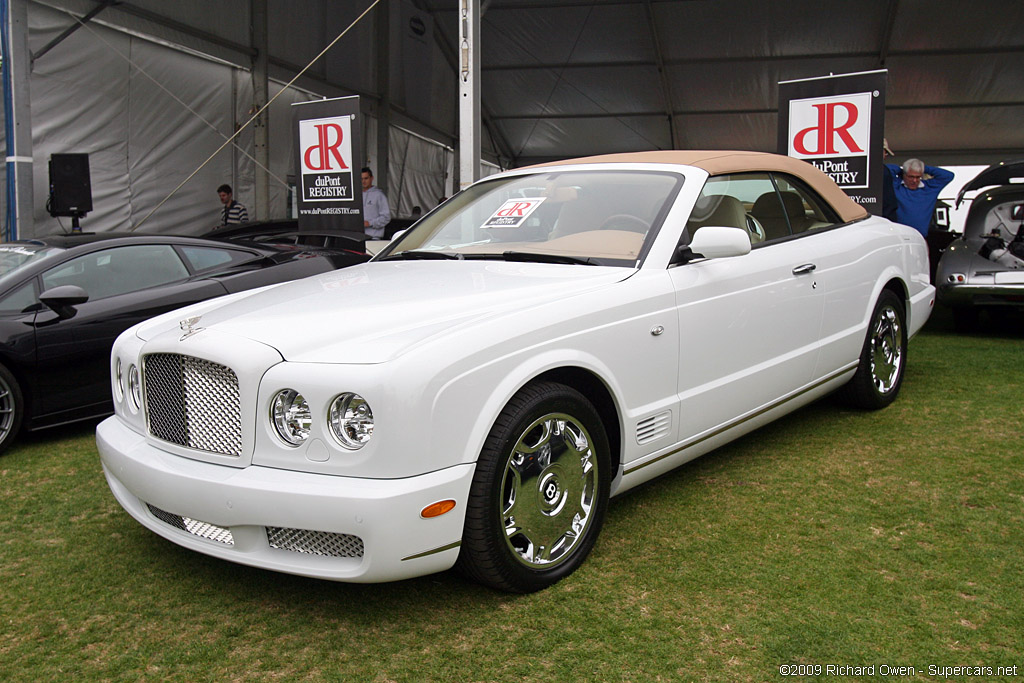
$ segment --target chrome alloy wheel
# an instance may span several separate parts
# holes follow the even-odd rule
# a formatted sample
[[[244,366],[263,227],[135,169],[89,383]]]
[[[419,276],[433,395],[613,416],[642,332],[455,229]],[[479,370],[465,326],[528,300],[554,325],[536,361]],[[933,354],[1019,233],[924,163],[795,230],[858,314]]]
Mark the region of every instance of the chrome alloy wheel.
[[[881,394],[887,394],[897,385],[901,372],[903,356],[903,335],[900,316],[892,306],[886,306],[876,313],[869,340],[870,348],[871,378],[876,390]]]
[[[578,420],[567,414],[553,413],[542,416],[525,429],[510,453],[503,476],[500,503],[506,543],[519,563],[534,569],[551,568],[570,556],[592,521],[600,474],[592,448],[592,440]]]
[[[11,387],[0,374],[0,442],[5,441],[14,427],[16,415],[16,400]]]

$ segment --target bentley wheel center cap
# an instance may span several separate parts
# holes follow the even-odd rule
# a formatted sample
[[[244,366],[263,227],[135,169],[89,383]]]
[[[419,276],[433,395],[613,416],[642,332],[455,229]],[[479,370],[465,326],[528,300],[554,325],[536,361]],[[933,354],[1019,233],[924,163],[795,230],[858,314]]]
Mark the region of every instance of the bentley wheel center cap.
[[[560,509],[565,497],[565,493],[557,473],[553,471],[548,471],[539,479],[540,506],[543,512],[547,514],[554,514]]]

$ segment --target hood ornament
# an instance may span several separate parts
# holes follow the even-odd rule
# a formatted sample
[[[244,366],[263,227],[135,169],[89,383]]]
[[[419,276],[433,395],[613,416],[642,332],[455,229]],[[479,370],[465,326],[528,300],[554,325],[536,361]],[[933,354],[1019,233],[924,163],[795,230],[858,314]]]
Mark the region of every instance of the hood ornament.
[[[206,328],[196,326],[202,316],[193,316],[180,321],[179,324],[179,328],[185,332],[178,341],[182,341]]]

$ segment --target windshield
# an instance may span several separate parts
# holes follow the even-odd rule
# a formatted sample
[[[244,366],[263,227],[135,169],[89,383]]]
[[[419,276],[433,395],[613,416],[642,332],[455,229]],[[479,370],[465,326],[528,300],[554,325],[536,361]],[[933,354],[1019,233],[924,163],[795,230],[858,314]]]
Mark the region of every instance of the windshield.
[[[682,184],[682,175],[667,172],[590,170],[566,172],[558,171],[496,179],[474,185],[454,197],[422,220],[382,255],[381,259],[420,258],[492,258],[509,260],[632,266],[637,263],[645,243],[654,235]]]
[[[18,278],[21,271],[33,263],[37,262],[52,254],[63,251],[63,249],[37,244],[15,243],[0,244],[0,290],[14,279]]]

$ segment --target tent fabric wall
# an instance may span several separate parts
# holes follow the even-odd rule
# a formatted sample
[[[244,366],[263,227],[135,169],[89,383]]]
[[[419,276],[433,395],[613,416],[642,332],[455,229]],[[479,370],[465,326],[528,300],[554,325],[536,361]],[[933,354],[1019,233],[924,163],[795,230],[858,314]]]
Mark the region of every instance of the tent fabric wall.
[[[389,132],[389,171],[390,195],[398,199],[391,202],[392,216],[397,217],[410,217],[414,206],[419,206],[424,213],[434,208],[445,194],[445,176],[448,156],[452,155],[451,150],[393,126]]]
[[[77,31],[34,63],[31,81],[35,205],[33,230],[37,236],[69,229],[69,219],[50,218],[45,206],[48,190],[48,160],[53,153],[89,153],[93,211],[82,220],[83,228],[94,231],[121,231],[133,229],[232,132],[231,99],[232,68],[94,24]],[[193,233],[215,226],[220,211],[215,186],[232,179],[229,155],[218,156],[142,225],[141,231]],[[29,5],[30,49],[38,50],[68,26],[68,16],[45,7]],[[214,130],[159,87],[154,79],[212,124]]]
[[[129,54],[132,37],[108,31],[100,31],[105,43],[97,40],[87,32],[79,31],[34,63],[30,82],[32,127],[34,218],[35,235],[43,235],[70,229],[70,219],[49,217],[45,204],[49,194],[48,160],[53,153],[89,153],[94,211],[81,221],[87,230],[96,225],[126,228],[131,220],[131,194],[128,179],[130,108],[129,65],[116,54]],[[36,51],[55,37],[67,26],[67,17],[50,10],[32,5],[29,9],[29,48]]]

